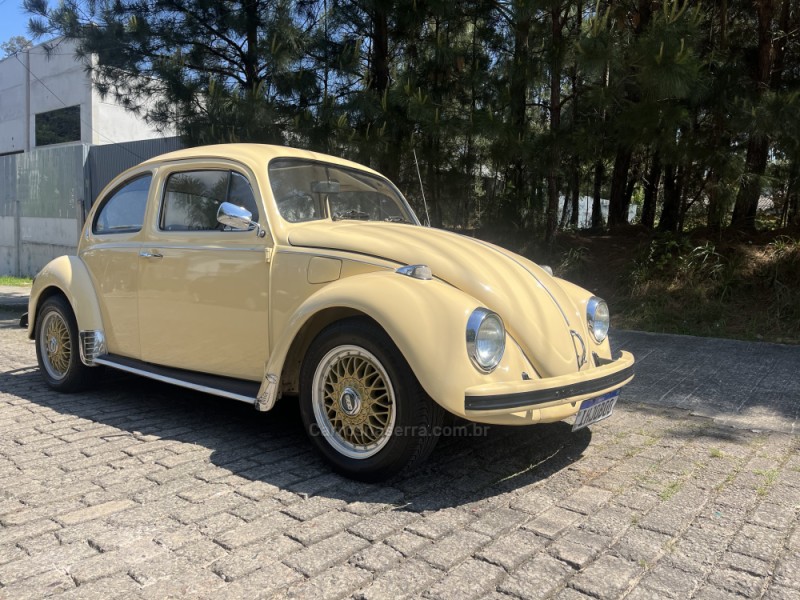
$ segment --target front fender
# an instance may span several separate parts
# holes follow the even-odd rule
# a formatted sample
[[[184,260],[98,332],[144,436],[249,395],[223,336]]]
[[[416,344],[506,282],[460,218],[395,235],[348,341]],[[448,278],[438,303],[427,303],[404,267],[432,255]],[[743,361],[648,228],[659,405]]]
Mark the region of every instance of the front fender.
[[[469,386],[521,379],[523,371],[532,369],[513,340],[507,337],[506,352],[499,366],[490,374],[479,373],[469,359],[466,347],[466,324],[470,315],[480,304],[475,298],[441,281],[416,279],[388,271],[380,271],[350,277],[333,282],[309,297],[292,316],[274,348],[267,365],[267,377],[259,398],[263,408],[270,409],[275,396],[266,389],[276,385],[293,340],[307,322],[320,311],[331,308],[348,308],[367,315],[373,319],[387,332],[403,355],[424,389],[435,401],[454,414],[464,415],[464,389]]]
[[[28,338],[33,339],[35,330],[38,305],[42,297],[47,297],[54,288],[63,293],[69,302],[75,315],[79,331],[92,330],[99,331],[103,329],[99,305],[91,278],[84,262],[78,256],[64,256],[57,258],[48,263],[37,275],[32,286],[29,302],[29,309]]]

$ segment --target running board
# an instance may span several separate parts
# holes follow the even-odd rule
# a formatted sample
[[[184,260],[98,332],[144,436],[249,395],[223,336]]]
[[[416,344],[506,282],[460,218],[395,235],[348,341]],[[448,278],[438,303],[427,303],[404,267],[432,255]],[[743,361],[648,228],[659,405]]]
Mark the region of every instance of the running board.
[[[255,382],[161,366],[130,358],[111,354],[106,354],[94,359],[94,363],[163,382],[202,392],[251,404],[255,404],[260,384]]]

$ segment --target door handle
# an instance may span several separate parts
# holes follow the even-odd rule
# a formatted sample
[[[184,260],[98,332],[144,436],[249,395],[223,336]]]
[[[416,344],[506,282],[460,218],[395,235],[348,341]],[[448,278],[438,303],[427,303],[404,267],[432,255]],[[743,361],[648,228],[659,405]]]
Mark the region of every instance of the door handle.
[[[164,257],[162,254],[156,251],[149,251],[143,250],[139,253],[140,257],[147,258],[155,258],[159,259]]]

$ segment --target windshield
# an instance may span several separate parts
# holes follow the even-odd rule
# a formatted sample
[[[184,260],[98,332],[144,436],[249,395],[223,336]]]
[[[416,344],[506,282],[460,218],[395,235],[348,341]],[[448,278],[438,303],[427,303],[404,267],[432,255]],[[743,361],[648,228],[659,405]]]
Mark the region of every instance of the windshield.
[[[403,197],[389,181],[362,171],[320,162],[297,159],[279,159],[269,162],[269,173],[271,188],[281,216],[289,222],[299,222],[326,219],[345,220],[383,221],[418,224],[417,219]]]

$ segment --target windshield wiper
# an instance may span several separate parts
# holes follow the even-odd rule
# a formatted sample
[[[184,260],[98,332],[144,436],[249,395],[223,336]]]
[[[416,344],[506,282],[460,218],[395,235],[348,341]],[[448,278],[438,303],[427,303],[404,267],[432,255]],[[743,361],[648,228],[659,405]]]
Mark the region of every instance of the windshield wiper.
[[[368,213],[354,209],[345,211],[334,214],[332,220],[369,220],[370,216]]]
[[[400,216],[390,216],[386,218],[383,220],[387,222],[400,223],[408,223],[410,222],[406,219]]]

